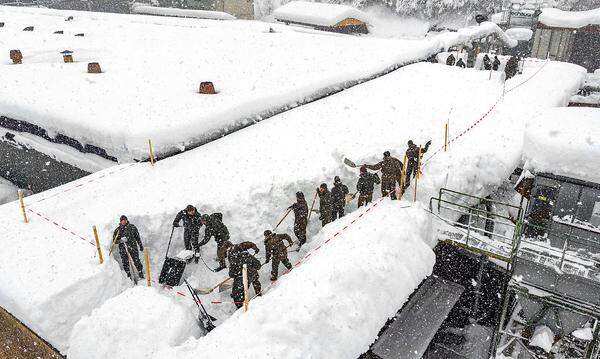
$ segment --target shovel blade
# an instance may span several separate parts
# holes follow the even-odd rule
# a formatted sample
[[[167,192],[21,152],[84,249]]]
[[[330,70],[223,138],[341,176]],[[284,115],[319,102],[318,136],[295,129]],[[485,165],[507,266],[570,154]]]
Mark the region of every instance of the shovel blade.
[[[214,289],[215,288],[195,288],[194,291],[197,294],[202,295],[206,295],[211,293]]]
[[[350,167],[354,168],[358,167],[357,166],[354,162],[347,158],[344,158],[344,164],[345,164]]]
[[[229,278],[228,280],[219,285],[219,292],[222,292],[232,288],[233,284],[233,278]]]

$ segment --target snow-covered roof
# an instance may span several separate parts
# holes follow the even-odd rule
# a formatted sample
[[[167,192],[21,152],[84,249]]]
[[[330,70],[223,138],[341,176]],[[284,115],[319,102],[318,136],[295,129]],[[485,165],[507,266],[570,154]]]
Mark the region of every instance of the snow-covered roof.
[[[533,34],[532,30],[528,28],[510,28],[505,31],[506,35],[513,39],[517,40],[518,41],[528,41],[532,38]]]
[[[181,17],[205,19],[222,20],[234,20],[237,18],[230,14],[224,12],[216,11],[197,10],[157,7],[139,3],[132,5],[132,12],[138,14],[166,16]]]
[[[496,24],[492,22],[484,22],[479,25],[462,28],[455,32],[446,32],[435,36],[434,38],[442,41],[445,45],[445,49],[461,44],[466,44],[471,42],[474,40],[482,38],[495,33],[501,41],[508,47],[514,47],[518,44],[517,40],[511,38]]]
[[[332,36],[297,31],[285,25],[250,21],[214,21],[210,20],[21,8],[2,6],[0,10],[0,19],[6,23],[0,30],[0,53],[7,55],[0,60],[0,115],[32,123],[48,130],[106,150],[109,155],[125,161],[148,156],[147,139],[152,139],[156,153],[175,152],[184,146],[200,143],[219,136],[220,131],[249,124],[285,107],[295,106],[300,102],[403,63],[427,57],[435,45],[422,41],[414,41]],[[212,81],[219,93],[215,95],[199,95],[198,90],[201,81]],[[12,49],[20,49],[24,56],[22,65],[12,65],[7,54]],[[99,62],[103,74],[87,74],[87,62]],[[66,48],[74,51],[74,63],[64,63],[60,52]],[[21,31],[26,26],[36,26],[33,32]],[[75,16],[73,21],[63,21],[70,15]],[[57,30],[64,30],[64,35],[53,34]],[[74,37],[78,33],[84,33],[84,37]]]
[[[600,108],[570,107],[560,107],[539,112],[537,116],[528,121],[525,134],[524,149],[524,157],[527,167],[539,172],[547,172],[590,181],[600,183]]]
[[[591,25],[600,25],[600,8],[586,11],[565,11],[554,8],[544,8],[538,18],[540,23],[550,27],[579,28]]]
[[[352,18],[367,23],[368,18],[365,13],[355,8],[346,5],[300,1],[292,1],[274,10],[273,14],[276,20],[283,21],[322,26],[332,26],[347,18]]]

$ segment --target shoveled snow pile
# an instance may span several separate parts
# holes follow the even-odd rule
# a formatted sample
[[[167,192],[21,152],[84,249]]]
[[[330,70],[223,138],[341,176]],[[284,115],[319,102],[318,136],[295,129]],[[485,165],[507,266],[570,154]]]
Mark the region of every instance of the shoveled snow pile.
[[[157,354],[154,358],[281,358],[356,358],[366,351],[387,319],[393,316],[423,279],[432,272],[435,256],[430,247],[430,217],[419,205],[408,207],[410,203],[385,200],[362,217],[357,216],[365,210],[355,212],[328,226],[312,239],[311,247],[323,246],[305,262],[280,279],[264,296],[252,300],[247,314],[239,310],[229,319],[205,337],[191,341],[179,348],[166,350]],[[345,226],[349,227],[329,243],[324,242]]]
[[[554,27],[579,28],[589,25],[600,25],[600,8],[586,11],[565,11],[554,8],[544,8],[538,18],[541,23],[547,26]]]
[[[352,18],[368,23],[368,16],[363,12],[353,7],[347,5],[324,3],[301,1],[292,1],[274,10],[273,14],[276,20],[284,22],[291,22],[314,25],[325,26],[333,26],[345,19]]]
[[[222,20],[235,20],[236,17],[227,13],[218,11],[196,10],[188,9],[168,8],[151,6],[144,4],[134,4],[132,7],[132,12],[138,14],[165,16],[183,17],[203,19]]]
[[[120,214],[125,214],[139,228],[144,245],[150,250],[154,279],[161,268],[174,215],[189,203],[196,205],[201,213],[222,212],[234,243],[246,240],[258,242],[262,250],[262,232],[273,227],[293,200],[296,191],[302,190],[310,202],[317,186],[323,182],[330,183],[336,174],[354,191],[359,170],[346,168],[342,163],[344,155],[358,163],[376,163],[387,149],[402,160],[408,139],[421,144],[432,138],[432,148],[425,155],[425,164],[418,194],[420,200],[427,201],[443,186],[478,195],[485,195],[512,172],[521,159],[524,119],[542,108],[564,105],[581,83],[585,70],[575,65],[555,62],[526,64],[524,73],[507,81],[504,102],[499,102],[504,85],[494,76],[490,81],[488,72],[424,63],[407,66],[390,74],[323,99],[286,112],[191,151],[156,163],[153,167],[144,163],[125,165],[95,173],[88,177],[26,199],[27,207],[66,227],[66,231],[36,216],[26,225],[21,223],[16,202],[0,206],[0,245],[11,249],[0,253],[0,305],[15,313],[26,324],[36,324],[47,333],[67,317],[71,326],[80,318],[102,303],[80,303],[86,310],[75,310],[72,314],[47,312],[45,322],[37,322],[27,296],[51,297],[56,290],[47,289],[48,273],[55,273],[62,286],[85,287],[78,275],[97,271],[93,245],[71,235],[69,230],[91,239],[91,226],[97,224],[105,254]],[[223,279],[224,274],[211,272],[201,263],[188,265],[185,276],[197,286],[208,287]],[[485,120],[450,145],[448,152],[431,157],[442,144],[444,125],[449,119],[451,139],[455,137],[498,103]],[[233,313],[234,306],[229,303],[210,307],[211,314],[223,320]],[[52,343],[61,348],[68,348],[70,332],[66,326],[63,335],[50,338]],[[213,241],[202,248],[208,265],[214,266],[215,245]],[[183,248],[182,231],[175,231],[171,253],[176,253]],[[309,244],[321,226],[314,215],[309,226]],[[231,301],[227,292],[205,296],[203,300]],[[292,219],[288,217],[277,231],[292,233]],[[15,258],[19,258],[19,265],[33,270],[14,271]],[[39,253],[55,251],[50,259],[41,261]],[[261,279],[268,284],[268,268],[261,271]],[[299,254],[291,253],[292,262],[307,253],[303,249]],[[17,254],[29,252],[37,255],[21,257]],[[62,296],[53,300],[64,304]],[[356,201],[346,208],[355,209]],[[20,238],[16,247],[13,243],[15,238]]]
[[[528,41],[532,38],[533,34],[532,30],[528,28],[510,28],[505,31],[505,32],[507,36],[518,41]]]
[[[17,199],[17,191],[19,189],[10,182],[0,177],[0,204],[3,204]]]
[[[445,32],[432,36],[436,39],[439,40],[444,44],[444,48],[447,49],[459,43],[471,43],[473,40],[481,38],[491,34],[496,34],[503,44],[509,47],[514,47],[518,44],[517,40],[510,37],[496,24],[492,22],[483,22],[477,26],[473,26],[462,28],[455,32]]]
[[[195,318],[197,314],[192,300],[185,302],[171,295],[166,295],[163,289],[137,286],[107,301],[88,316],[81,319],[74,328],[70,341],[71,345],[67,355],[70,359],[137,358],[148,358],[157,353],[160,348],[179,345],[189,338],[194,337],[199,337],[201,333]]]
[[[545,352],[550,353],[554,342],[554,335],[550,328],[544,325],[536,327],[536,328],[530,341],[529,345],[534,347],[538,347],[544,350]]]
[[[524,157],[527,167],[539,172],[549,171],[555,174],[573,177],[600,183],[600,108],[571,107],[541,110],[534,119],[529,120],[525,134]]]

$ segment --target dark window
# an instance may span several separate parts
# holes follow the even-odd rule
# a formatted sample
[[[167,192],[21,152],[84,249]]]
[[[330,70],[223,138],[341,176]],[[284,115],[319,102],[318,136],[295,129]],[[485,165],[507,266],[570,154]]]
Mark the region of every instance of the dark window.
[[[583,188],[579,204],[579,207],[575,217],[579,221],[584,222],[597,228],[600,228],[600,189],[591,188],[587,187],[588,188]]]

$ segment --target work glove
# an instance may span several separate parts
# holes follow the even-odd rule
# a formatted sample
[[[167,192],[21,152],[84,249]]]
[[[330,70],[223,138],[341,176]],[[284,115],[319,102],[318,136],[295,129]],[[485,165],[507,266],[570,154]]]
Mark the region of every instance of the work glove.
[[[127,237],[121,237],[120,240],[121,243],[127,243]]]
[[[173,227],[177,227],[176,228],[181,226],[177,223],[175,223],[174,222]]]
[[[266,264],[270,262],[270,259],[266,259],[264,264]]]
[[[426,145],[430,145],[432,141],[430,139],[426,144]]]
[[[140,246],[140,251],[143,252],[144,251],[144,247],[142,246]]]

